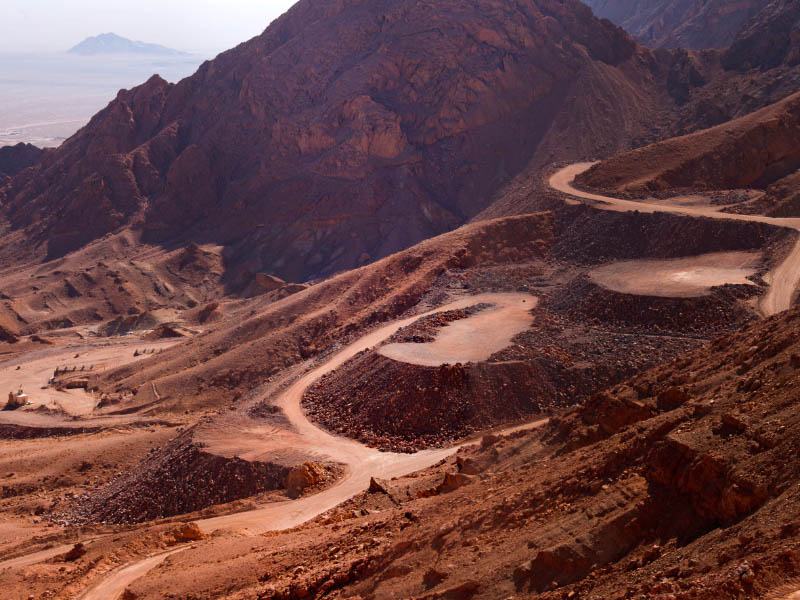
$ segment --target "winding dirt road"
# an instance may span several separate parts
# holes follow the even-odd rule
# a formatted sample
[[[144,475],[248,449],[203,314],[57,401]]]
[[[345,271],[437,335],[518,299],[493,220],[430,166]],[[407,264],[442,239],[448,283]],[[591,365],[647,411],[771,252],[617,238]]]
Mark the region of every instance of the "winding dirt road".
[[[520,311],[529,311],[535,307],[536,298],[526,294],[483,294],[464,298],[428,312],[383,326],[344,348],[320,366],[308,372],[284,392],[275,402],[284,412],[294,430],[292,440],[281,441],[307,454],[346,465],[346,475],[335,485],[320,493],[293,501],[274,503],[260,509],[203,520],[198,523],[204,531],[211,532],[221,529],[237,531],[245,530],[253,534],[293,527],[330,509],[365,489],[371,477],[389,478],[402,476],[427,467],[452,454],[457,448],[436,449],[407,454],[382,452],[351,439],[331,434],[309,421],[301,406],[302,395],[315,382],[325,374],[339,367],[358,353],[379,344],[402,328],[428,315],[466,307],[481,303],[492,303],[493,307],[461,321],[471,321],[485,313],[493,315],[495,324],[507,319],[514,323],[517,331],[523,330],[529,324],[520,320]],[[258,431],[250,431],[244,436],[252,446],[248,449],[240,446],[238,450],[240,458],[250,458],[255,453],[276,450],[272,437],[252,435]],[[491,333],[480,327],[462,329],[462,344],[467,346],[493,342]],[[214,452],[214,446],[210,443],[205,449]],[[503,347],[511,343],[509,338]],[[495,332],[502,336],[504,332]]]
[[[549,184],[553,189],[574,197],[599,203],[598,208],[625,212],[636,211],[646,213],[663,212],[698,217],[766,223],[774,226],[785,227],[800,231],[800,218],[774,218],[758,215],[745,215],[720,212],[723,207],[685,205],[626,200],[582,191],[572,185],[576,176],[588,170],[595,162],[585,162],[571,165],[560,170],[550,177]],[[770,272],[765,278],[770,287],[760,302],[761,312],[767,317],[789,309],[800,281],[800,237],[781,264]]]
[[[346,464],[346,474],[337,484],[318,494],[295,500],[275,503],[255,510],[198,521],[201,529],[208,533],[221,530],[245,532],[252,534],[289,528],[305,522],[345,501],[366,488],[372,476],[384,478],[398,477],[428,467],[454,452],[457,448],[423,451],[412,455],[382,453],[349,439],[333,435],[319,428],[308,420],[301,407],[301,399],[306,389],[323,375],[338,367],[359,352],[379,344],[400,329],[427,315],[486,302],[495,304],[488,321],[506,324],[512,329],[526,322],[520,316],[523,305],[526,311],[536,306],[533,296],[518,294],[484,294],[466,298],[420,315],[385,325],[343,349],[320,366],[310,371],[282,393],[275,403],[283,409],[294,430],[291,442],[300,445],[305,453]],[[689,216],[758,222],[800,230],[800,219],[778,219],[761,216],[721,213],[719,207],[698,206],[629,201],[580,191],[571,185],[575,177],[595,163],[578,163],[560,170],[549,179],[551,187],[571,196],[600,203],[599,208],[618,211],[667,212]],[[800,238],[786,259],[768,275],[769,289],[761,302],[761,310],[768,316],[789,308],[800,279]],[[85,600],[114,600],[131,583],[181,548],[119,567],[81,596]],[[452,338],[442,347],[419,359],[428,364],[445,359],[452,361],[458,354],[458,348],[481,344],[487,329],[467,319],[448,333]],[[246,447],[238,449],[243,457],[257,456],[275,450],[275,438],[253,429],[245,434]],[[527,425],[532,428],[545,421]],[[290,440],[283,438],[281,444]]]
[[[491,303],[493,307],[461,321],[469,321],[483,315],[481,323],[491,314],[490,322],[497,326],[493,332],[482,326],[461,328],[457,346],[466,347],[483,344],[507,346],[513,334],[526,328],[531,321],[523,316],[536,306],[536,297],[526,294],[482,294],[467,297],[419,315],[385,325],[339,351],[323,364],[307,373],[282,393],[274,403],[282,408],[293,428],[292,439],[282,438],[280,444],[291,443],[291,448],[302,448],[304,453],[345,464],[346,473],[335,485],[319,493],[295,500],[277,502],[255,510],[201,520],[196,522],[206,534],[222,530],[255,534],[291,528],[309,520],[347,500],[367,488],[371,477],[388,479],[405,475],[428,467],[454,453],[460,446],[443,449],[425,450],[411,455],[381,452],[351,439],[333,435],[310,422],[300,406],[305,390],[325,374],[337,368],[361,351],[376,346],[399,330],[425,316],[445,311],[468,307],[480,303]],[[82,600],[115,600],[129,584],[145,574],[176,550],[172,550],[118,568],[81,596]],[[242,435],[237,431],[237,444],[248,443],[249,447],[238,447],[237,453],[243,459],[277,450],[274,436],[253,430]],[[547,421],[541,420],[530,424],[509,428],[506,432],[539,426]],[[206,450],[215,450],[211,444]],[[451,341],[456,341],[451,332]]]

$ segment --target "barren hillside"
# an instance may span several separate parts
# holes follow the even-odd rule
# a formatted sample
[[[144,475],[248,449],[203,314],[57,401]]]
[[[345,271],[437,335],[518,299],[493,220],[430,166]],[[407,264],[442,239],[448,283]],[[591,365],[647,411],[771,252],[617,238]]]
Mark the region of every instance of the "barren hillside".
[[[644,45],[655,48],[686,48],[693,49],[716,48],[727,48],[750,19],[768,4],[770,0],[751,0],[733,3],[722,0],[704,0],[697,2],[685,0],[585,0],[598,17],[607,18],[622,27]]]
[[[130,531],[89,543],[77,564],[63,561],[68,574],[40,568],[32,590],[57,585],[70,590],[89,574],[80,565],[101,564],[110,569],[109,556],[140,557],[174,548],[183,550],[129,585],[129,597],[158,598],[163,590],[197,598],[302,598],[322,594],[328,597],[494,598],[521,595],[551,600],[574,597],[730,600],[743,598],[789,599],[797,590],[798,557],[797,380],[794,374],[800,349],[792,333],[800,316],[794,311],[746,328],[602,393],[538,430],[484,438],[481,444],[411,477],[375,482],[368,490],[304,526],[268,536],[228,536],[220,533],[205,540],[200,532],[186,529],[190,543],[182,545],[175,525],[159,524],[134,536]]]
[[[649,193],[686,189],[693,190],[716,190],[755,187],[762,189],[794,173],[800,166],[800,149],[796,143],[800,132],[800,95],[796,94],[778,103],[744,117],[707,130],[657,143],[600,162],[578,178],[580,185],[621,194],[639,196]]]
[[[543,151],[547,160],[600,150],[619,151],[650,127],[653,112],[672,103],[652,74],[654,63],[622,30],[597,20],[578,0],[412,2],[405,0],[329,4],[303,0],[257,37],[204,64],[195,75],[173,86],[156,76],[138,88],[123,92],[84,128],[8,189],[5,211],[14,228],[36,239],[38,256],[59,257],[121,227],[132,226],[143,231],[143,241],[163,242],[177,237],[227,246],[232,269],[272,273],[295,282],[362,264],[459,225],[486,206],[495,190]],[[590,135],[581,124],[588,121],[607,124]],[[589,85],[595,102],[575,101]],[[602,110],[608,121],[596,120],[598,101],[614,111]]]
[[[218,56],[175,86],[156,76],[119,96],[57,150],[0,150],[0,596],[14,600],[137,600],[171,598],[202,600],[496,600],[797,600],[800,596],[800,339],[800,217],[800,62],[797,55],[797,1],[592,2],[657,45],[708,43],[714,49],[647,48],[576,0],[301,0],[260,35]]]

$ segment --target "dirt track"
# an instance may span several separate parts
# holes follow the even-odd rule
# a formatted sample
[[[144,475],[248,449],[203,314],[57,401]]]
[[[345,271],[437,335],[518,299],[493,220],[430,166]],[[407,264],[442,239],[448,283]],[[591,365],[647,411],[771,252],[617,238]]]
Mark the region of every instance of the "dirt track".
[[[573,164],[558,171],[550,177],[549,184],[553,189],[572,196],[599,203],[597,207],[605,210],[626,211],[637,211],[645,213],[665,212],[697,217],[744,221],[759,222],[800,231],[800,218],[774,218],[758,215],[745,215],[719,212],[724,207],[682,205],[679,199],[672,199],[677,204],[671,204],[625,200],[582,191],[571,185],[576,176],[590,168],[595,162]],[[790,307],[800,280],[800,239],[798,239],[783,263],[771,271],[765,279],[771,286],[760,302],[760,308],[763,314],[770,316],[786,310]]]
[[[367,487],[371,477],[389,478],[401,476],[430,466],[454,452],[454,448],[422,451],[411,455],[382,452],[345,437],[336,436],[321,429],[308,420],[301,406],[302,397],[308,387],[325,374],[337,368],[361,351],[377,345],[400,329],[427,315],[466,307],[483,302],[495,304],[494,323],[501,323],[505,317],[516,324],[519,320],[519,311],[524,299],[531,309],[535,306],[535,297],[525,294],[483,294],[467,297],[423,314],[385,325],[343,349],[322,365],[306,374],[285,391],[275,403],[282,408],[294,430],[276,443],[275,435],[260,435],[258,431],[237,432],[237,440],[225,439],[225,444],[237,443],[237,454],[244,459],[279,450],[286,445],[317,457],[345,464],[348,472],[337,484],[318,494],[297,500],[272,504],[257,510],[213,518],[198,522],[205,532],[220,530],[246,530],[252,534],[295,526],[341,503]],[[215,452],[214,444],[205,439],[208,451]],[[474,332],[462,328],[462,334],[468,337]],[[477,318],[479,314],[466,321]]]
[[[308,420],[301,407],[301,399],[306,389],[324,374],[338,367],[362,350],[375,346],[402,328],[429,314],[468,307],[478,303],[492,303],[491,322],[503,330],[509,321],[517,330],[524,319],[520,312],[526,313],[536,305],[536,298],[526,294],[482,294],[464,298],[423,314],[385,325],[346,347],[320,366],[307,373],[281,394],[275,403],[283,409],[294,431],[283,436],[265,435],[266,431],[217,432],[221,449],[235,445],[240,456],[244,458],[280,450],[280,446],[289,444],[313,455],[346,464],[346,475],[333,486],[320,493],[296,500],[275,503],[255,510],[202,520],[197,523],[205,533],[223,530],[255,535],[273,530],[287,529],[307,521],[347,500],[367,487],[371,477],[386,478],[399,477],[430,466],[453,453],[457,448],[427,450],[410,455],[380,452],[350,439],[333,435],[319,428]],[[82,595],[82,600],[114,600],[132,582],[145,574],[173,552],[167,552],[125,565],[114,571]],[[461,328],[462,347],[481,343],[474,336],[483,334],[483,328]],[[546,419],[531,424],[509,428],[509,432],[542,424]],[[214,452],[213,442],[206,449]],[[25,564],[31,564],[21,557]]]
[[[186,548],[180,548],[154,555],[140,561],[125,565],[113,571],[104,579],[81,596],[82,599],[114,600],[120,596],[128,585],[151,570],[151,569],[160,564],[168,557]]]

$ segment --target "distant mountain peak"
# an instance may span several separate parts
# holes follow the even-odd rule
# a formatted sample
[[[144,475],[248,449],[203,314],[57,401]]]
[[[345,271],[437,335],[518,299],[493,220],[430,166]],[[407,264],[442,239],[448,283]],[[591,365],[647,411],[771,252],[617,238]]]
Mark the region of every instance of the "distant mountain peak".
[[[134,41],[120,36],[114,33],[104,33],[86,39],[72,48],[67,52],[74,54],[87,56],[96,55],[119,54],[160,55],[175,56],[186,55],[187,53],[156,44]]]

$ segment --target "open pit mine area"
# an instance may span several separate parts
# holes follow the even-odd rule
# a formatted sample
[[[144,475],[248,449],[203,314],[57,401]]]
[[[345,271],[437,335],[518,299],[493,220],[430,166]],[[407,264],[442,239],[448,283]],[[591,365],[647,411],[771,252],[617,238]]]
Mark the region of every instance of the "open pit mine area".
[[[219,297],[187,302],[206,278],[180,278],[184,291],[170,307],[151,305],[128,316],[54,326],[51,318],[20,326],[8,319],[15,339],[0,346],[0,381],[12,394],[0,420],[2,474],[0,582],[21,597],[156,598],[167,586],[175,597],[219,598],[396,597],[401,587],[420,597],[487,597],[523,593],[555,598],[586,589],[612,590],[624,578],[627,590],[671,590],[663,573],[683,572],[702,591],[745,574],[751,585],[786,566],[744,559],[735,547],[714,558],[701,550],[714,533],[747,515],[765,515],[778,488],[727,473],[729,463],[712,460],[714,446],[754,428],[741,452],[784,451],[767,416],[732,417],[730,400],[715,402],[711,389],[745,390],[770,385],[751,373],[762,355],[785,355],[789,340],[755,351],[720,380],[707,370],[683,374],[723,334],[731,347],[784,316],[761,322],[776,273],[790,257],[797,233],[785,226],[670,210],[625,210],[575,192],[571,200],[550,211],[473,223],[356,270],[301,287],[274,281],[248,298]],[[211,249],[196,248],[163,256],[152,251],[147,264],[191,265],[215,255]],[[700,469],[714,480],[712,491],[675,471]],[[32,321],[11,296],[3,304],[20,321]],[[679,465],[664,448],[689,443]],[[83,293],[60,301],[59,312],[86,301]],[[668,519],[658,510],[672,496],[688,500],[672,502]],[[44,278],[41,293],[64,284]],[[679,227],[683,242],[679,248],[669,241]]]

